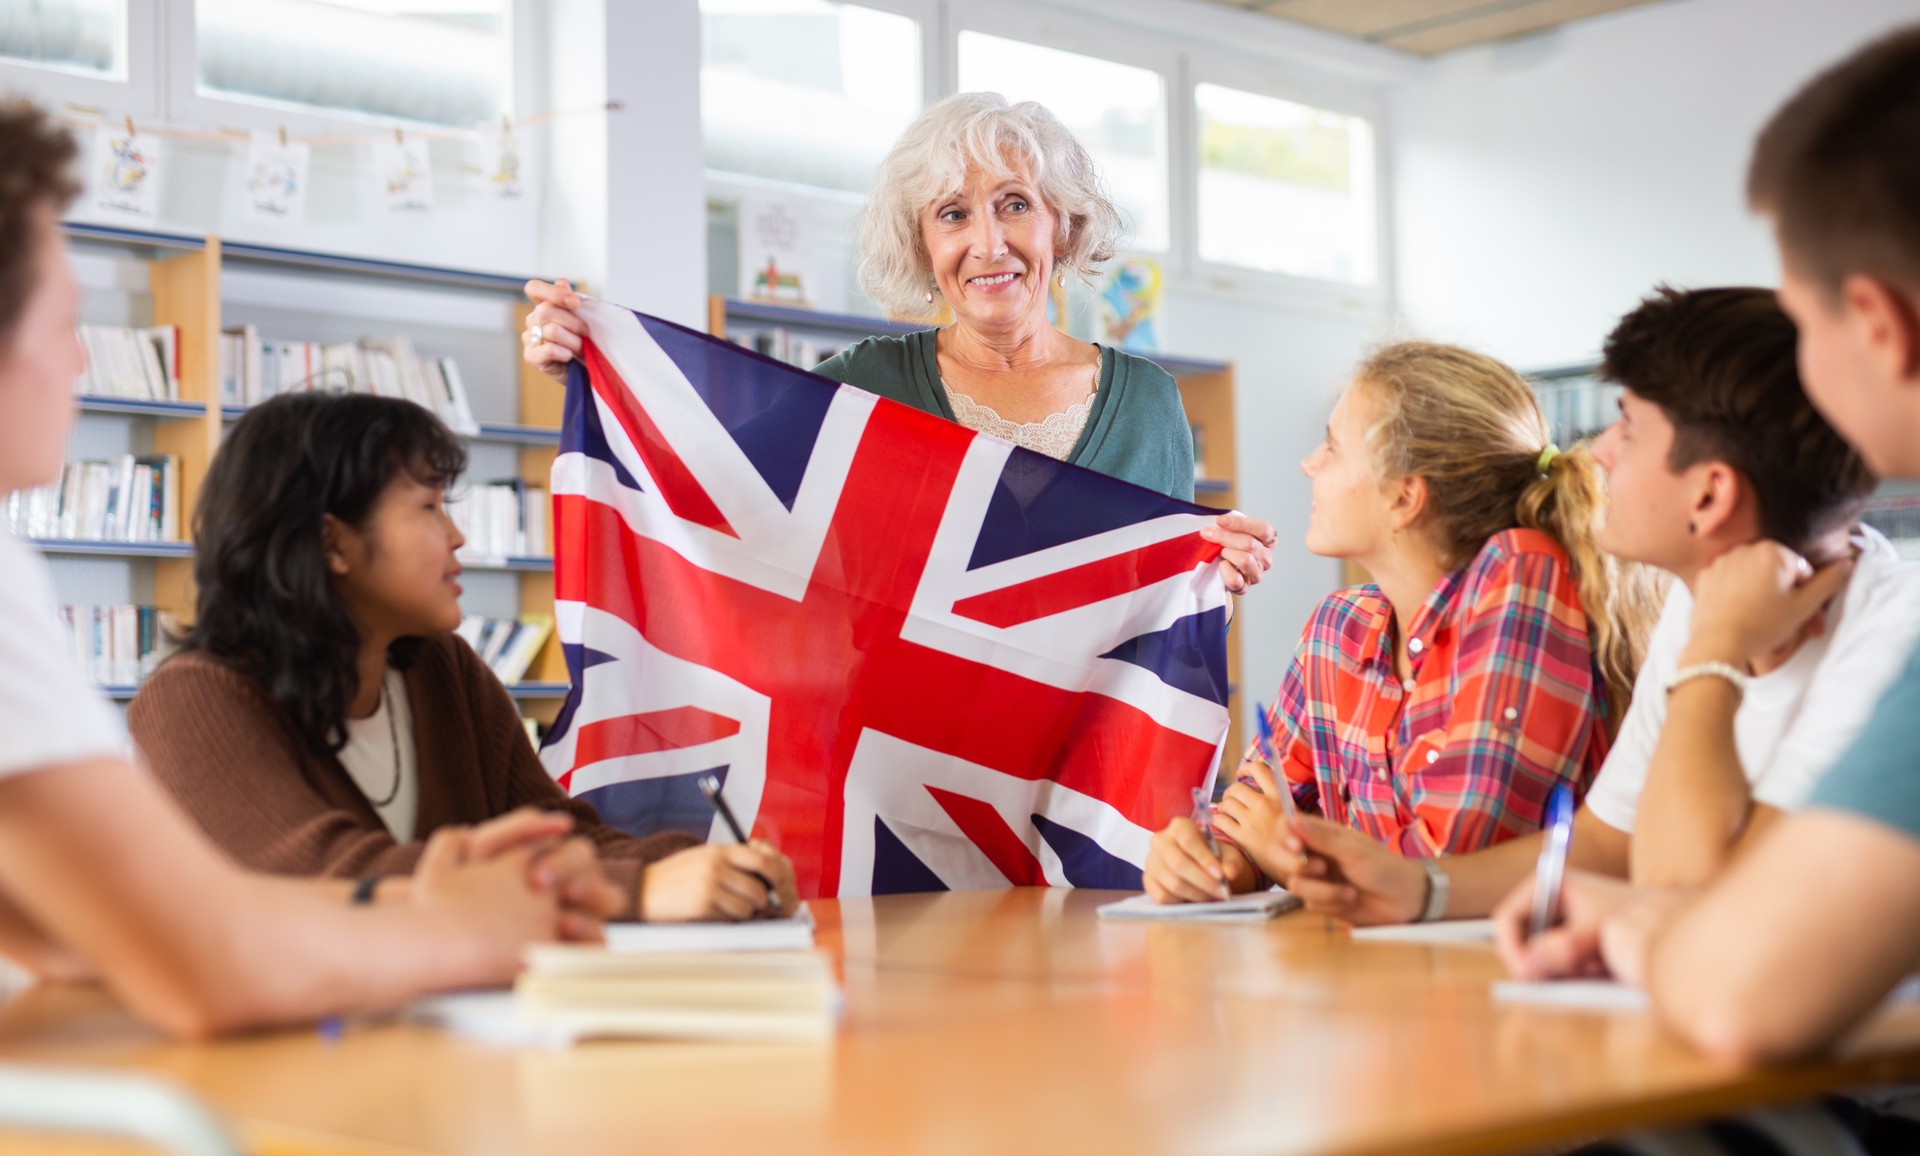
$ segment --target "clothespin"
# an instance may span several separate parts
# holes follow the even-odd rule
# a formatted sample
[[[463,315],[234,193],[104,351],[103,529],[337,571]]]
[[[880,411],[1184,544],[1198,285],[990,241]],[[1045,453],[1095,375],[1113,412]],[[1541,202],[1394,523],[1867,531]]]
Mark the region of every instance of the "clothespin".
[[[278,127],[278,137],[280,146],[285,149],[288,145],[288,135],[283,125]]]
[[[130,138],[138,135],[135,125],[129,113],[125,118],[125,126],[127,134]]]
[[[393,130],[394,138],[397,147],[404,147],[403,131],[400,127],[396,125]]]
[[[510,114],[503,114],[502,119],[502,131],[503,135],[511,135],[512,131],[512,118]]]

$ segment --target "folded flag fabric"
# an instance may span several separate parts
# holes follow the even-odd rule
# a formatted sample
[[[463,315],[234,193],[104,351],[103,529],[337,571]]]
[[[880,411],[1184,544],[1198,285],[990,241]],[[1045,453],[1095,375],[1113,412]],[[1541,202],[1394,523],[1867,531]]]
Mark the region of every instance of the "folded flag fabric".
[[[570,368],[561,450],[554,467],[555,619],[573,684],[541,756],[558,783],[636,835],[677,828],[727,839],[696,783],[715,773],[740,821],[793,857],[803,897],[1044,884],[1138,889],[1151,832],[1191,807],[1191,789],[1210,781],[1227,728],[1226,593],[1215,566],[1219,548],[1198,535],[1216,513],[1043,456],[652,317],[590,299],[580,308],[591,336]]]

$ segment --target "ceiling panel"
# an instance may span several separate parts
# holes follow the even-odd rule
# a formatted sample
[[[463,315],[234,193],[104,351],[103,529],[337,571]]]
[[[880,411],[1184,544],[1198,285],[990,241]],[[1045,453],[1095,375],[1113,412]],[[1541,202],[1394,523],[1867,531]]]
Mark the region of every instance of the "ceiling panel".
[[[1217,4],[1291,21],[1424,55],[1434,55],[1473,45],[1534,32],[1657,0],[1210,0]]]
[[[1487,7],[1489,0],[1278,0],[1260,5],[1256,10],[1266,14],[1306,23],[1327,30],[1368,39],[1378,32]]]

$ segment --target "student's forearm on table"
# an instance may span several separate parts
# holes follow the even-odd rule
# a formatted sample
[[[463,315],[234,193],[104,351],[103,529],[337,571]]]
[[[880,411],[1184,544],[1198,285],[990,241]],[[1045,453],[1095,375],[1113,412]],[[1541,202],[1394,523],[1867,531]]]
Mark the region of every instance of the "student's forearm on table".
[[[1535,869],[1544,837],[1537,831],[1468,855],[1445,858],[1440,861],[1449,878],[1449,897],[1445,915],[1449,918],[1474,918],[1488,916],[1504,897]],[[1604,822],[1583,806],[1577,811],[1568,861],[1569,868],[1616,877],[1626,876],[1629,836]]]
[[[1673,690],[1668,715],[1648,768],[1646,784],[1639,802],[1632,851],[1632,881],[1638,885],[1665,888],[1683,888],[1703,885],[1723,868],[1751,811],[1751,793],[1735,746],[1734,719],[1741,697],[1738,689],[1719,678],[1697,678]]]
[[[1892,828],[1846,813],[1816,811],[1783,820],[1773,836],[1731,865],[1721,879],[1672,915],[1648,941],[1644,961],[1623,961],[1629,969],[1638,965],[1661,1016],[1696,1048],[1742,1064],[1789,1058],[1825,1045],[1864,1016],[1920,959],[1920,923],[1910,916],[1920,905],[1920,845]]]

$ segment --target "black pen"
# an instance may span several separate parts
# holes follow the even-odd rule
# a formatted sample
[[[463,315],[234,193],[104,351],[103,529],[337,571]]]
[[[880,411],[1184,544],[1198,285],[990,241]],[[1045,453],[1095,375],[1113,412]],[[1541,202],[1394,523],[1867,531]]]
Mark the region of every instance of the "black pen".
[[[718,775],[706,775],[699,780],[699,786],[736,841],[742,845],[748,845],[750,841],[721,793],[721,783]],[[782,904],[775,885],[758,871],[748,871],[767,888],[769,911],[777,913]]]

